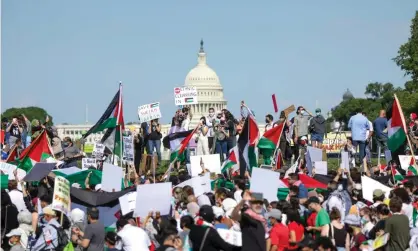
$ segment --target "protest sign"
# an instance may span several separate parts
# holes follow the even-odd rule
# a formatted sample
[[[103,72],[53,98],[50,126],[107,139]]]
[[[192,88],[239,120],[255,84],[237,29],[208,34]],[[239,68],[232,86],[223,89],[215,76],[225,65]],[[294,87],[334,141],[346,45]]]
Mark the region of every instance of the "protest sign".
[[[97,142],[94,144],[93,153],[92,151],[92,156],[96,158],[96,159],[100,159],[102,158],[104,154],[105,146],[104,144],[98,143]]]
[[[149,212],[155,212],[159,211],[161,215],[167,215],[170,213],[172,193],[172,182],[167,182],[165,183],[160,183],[137,185],[137,191],[136,204],[134,212],[134,216],[144,218],[148,215]]]
[[[284,112],[286,117],[288,117],[288,115],[294,111],[295,111],[295,107],[296,106],[292,105],[283,110]]]
[[[123,136],[123,145],[124,149],[123,154],[123,159],[129,161],[129,162],[133,162],[134,160],[134,154],[133,141],[133,137],[131,136]]]
[[[134,192],[130,192],[119,198],[119,202],[121,209],[122,215],[125,215],[133,211],[135,211],[134,210],[136,206],[136,201],[137,193],[136,191]]]
[[[123,175],[123,171],[122,168],[108,163],[104,163],[103,165],[102,180],[101,184],[102,186],[101,190],[103,191],[110,192],[117,192],[121,191]]]
[[[71,205],[70,188],[70,184],[68,180],[62,177],[58,176],[55,177],[54,187],[54,191],[52,205],[52,209],[63,212],[63,213],[67,215],[71,210]]]
[[[38,162],[40,163],[36,163],[32,169],[28,171],[28,172],[24,178],[23,181],[29,182],[30,181],[39,181],[48,175],[55,167],[55,163],[48,163]]]
[[[198,96],[197,88],[195,87],[177,87],[173,89],[175,90],[174,91],[175,105],[178,106],[196,104],[198,104],[197,98]]]
[[[220,154],[211,154],[209,155],[204,155],[190,156],[191,172],[191,176],[194,177],[199,175],[203,170],[203,168],[209,170],[209,172],[214,172],[218,174],[222,173],[221,172]]]
[[[91,167],[97,168],[97,164],[96,159],[92,158],[82,158],[82,170],[86,170],[90,168]]]
[[[362,176],[361,179],[362,190],[363,198],[369,201],[370,202],[374,203],[373,198],[373,191],[377,189],[381,189],[385,194],[386,198],[389,198],[390,191],[392,190],[390,187],[386,186],[379,182],[366,176]]]
[[[153,103],[144,105],[138,107],[138,115],[140,123],[147,122],[152,121],[150,120],[158,119],[162,117],[160,109],[160,104],[159,102],[155,102],[157,103]]]
[[[253,168],[251,177],[250,182],[251,186],[250,189],[252,192],[263,193],[263,197],[269,201],[278,201],[277,194],[277,189],[283,187],[287,187],[280,179],[280,173],[265,169],[257,168]]]
[[[411,163],[413,163],[412,160],[413,156],[409,155],[400,155],[398,156],[399,158],[400,164],[402,168],[403,169],[407,171],[409,166],[410,166]],[[418,162],[418,158],[416,155],[415,160],[415,162]]]
[[[14,171],[17,170],[17,177],[19,180],[23,180],[26,175],[26,171],[23,170],[14,165],[8,163],[2,162],[0,162],[0,170],[4,173],[8,175],[9,180],[15,180],[15,178]],[[18,184],[19,190],[20,188],[20,184]]]
[[[325,161],[316,161],[314,162],[315,174],[327,175],[328,174],[327,171],[327,162]]]

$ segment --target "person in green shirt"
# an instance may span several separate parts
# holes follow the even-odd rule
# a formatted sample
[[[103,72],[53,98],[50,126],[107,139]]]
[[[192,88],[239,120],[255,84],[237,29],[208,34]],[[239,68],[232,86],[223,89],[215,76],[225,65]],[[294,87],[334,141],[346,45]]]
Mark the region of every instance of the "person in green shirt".
[[[329,216],[325,209],[322,208],[320,202],[319,198],[314,196],[315,197],[310,197],[307,202],[309,209],[313,211],[317,212],[317,214],[315,222],[315,227],[310,226],[306,228],[309,231],[313,231],[316,233],[317,237],[322,236],[326,237],[328,236],[330,220]]]

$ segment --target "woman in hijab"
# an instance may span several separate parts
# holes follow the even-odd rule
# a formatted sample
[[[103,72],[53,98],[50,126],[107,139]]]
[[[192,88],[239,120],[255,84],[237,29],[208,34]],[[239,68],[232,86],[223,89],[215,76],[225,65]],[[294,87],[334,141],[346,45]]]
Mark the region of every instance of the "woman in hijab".
[[[34,231],[32,225],[32,214],[28,211],[22,211],[18,214],[17,218],[19,225],[19,227],[18,227],[22,232],[20,239],[20,244],[21,242],[22,247],[27,248],[29,247],[28,242],[29,236],[31,236],[32,235]]]
[[[85,212],[80,209],[76,208],[72,210],[70,216],[71,224],[71,228],[69,229],[77,228],[84,232],[86,219]],[[84,249],[80,246],[79,246],[75,243],[73,243],[74,249],[76,251],[83,251]]]

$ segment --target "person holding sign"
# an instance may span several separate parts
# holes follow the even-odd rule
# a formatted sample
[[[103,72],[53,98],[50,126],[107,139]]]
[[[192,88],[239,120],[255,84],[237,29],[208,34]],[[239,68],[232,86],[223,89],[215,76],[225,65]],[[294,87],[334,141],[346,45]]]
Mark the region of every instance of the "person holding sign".
[[[150,121],[150,123],[148,127],[148,133],[149,135],[148,140],[149,150],[150,150],[149,154],[153,154],[154,153],[154,147],[158,157],[158,165],[160,165],[161,161],[161,150],[160,152],[161,146],[161,139],[162,137],[160,124],[158,123],[158,119],[155,119]]]

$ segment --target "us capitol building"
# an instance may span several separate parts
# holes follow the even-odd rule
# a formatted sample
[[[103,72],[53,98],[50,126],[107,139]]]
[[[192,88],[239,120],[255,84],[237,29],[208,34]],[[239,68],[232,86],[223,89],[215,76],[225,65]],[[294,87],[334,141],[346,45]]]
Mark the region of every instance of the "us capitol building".
[[[224,98],[223,89],[218,76],[214,70],[207,65],[207,56],[203,46],[203,39],[200,43],[200,49],[198,53],[198,57],[197,64],[194,68],[190,70],[185,79],[184,86],[192,87],[196,87],[198,92],[198,104],[192,105],[191,106],[193,117],[191,123],[190,128],[194,127],[202,116],[207,116],[209,108],[212,107],[217,111],[227,108],[227,100]],[[63,138],[68,136],[74,140],[80,139],[83,133],[84,133],[94,125],[88,124],[80,125],[56,125],[59,137]],[[86,144],[92,144],[102,139],[103,133],[96,133],[88,137]],[[164,138],[170,129],[171,124],[166,124],[161,126],[161,132]],[[168,158],[169,154],[169,150],[165,149],[162,145],[161,153],[163,158]],[[139,124],[134,125],[129,125],[125,127],[132,129],[134,128],[139,129]],[[261,135],[264,131],[264,125],[260,123],[259,127]]]

